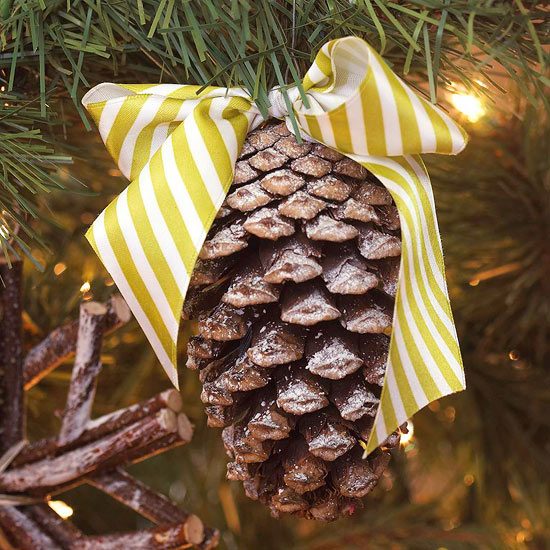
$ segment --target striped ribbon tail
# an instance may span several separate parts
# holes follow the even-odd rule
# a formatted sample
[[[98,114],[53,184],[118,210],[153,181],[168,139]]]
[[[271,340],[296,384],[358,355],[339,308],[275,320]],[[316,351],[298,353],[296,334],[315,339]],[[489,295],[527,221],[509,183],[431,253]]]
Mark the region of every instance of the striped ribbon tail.
[[[466,134],[450,117],[416,94],[398,78],[370,46],[358,38],[345,38],[329,42],[320,51],[304,82],[312,106],[306,110],[300,103],[294,107],[301,126],[311,137],[346,154],[361,164],[379,179],[391,193],[400,214],[402,237],[402,255],[388,360],[382,394],[373,429],[365,446],[367,455],[383,442],[395,429],[427,404],[441,397],[465,388],[464,371],[445,280],[442,248],[438,229],[433,193],[427,172],[419,153],[457,154],[466,146]]]
[[[183,303],[199,250],[232,182],[235,162],[248,131],[258,126],[263,120],[256,105],[242,89],[170,85],[129,85],[103,84],[89,91],[82,101],[96,122],[104,142],[124,175],[132,182],[95,221],[87,236],[138,320],[173,383],[177,386],[177,338]],[[308,100],[306,108],[297,89],[289,89],[288,96],[301,133],[358,161],[379,179],[391,193],[400,214],[402,233],[402,258],[386,374],[380,404],[366,449],[370,453],[409,417],[430,402],[465,387],[464,373],[446,286],[442,251],[431,184],[420,155],[424,153],[457,154],[466,146],[467,135],[448,115],[421,97],[399,79],[374,50],[360,38],[350,37],[328,42],[322,47],[302,83]],[[269,95],[275,105],[269,115],[286,118],[289,130],[291,126],[280,90],[273,90]]]
[[[386,374],[379,407],[372,432],[366,445],[367,454],[377,448],[394,430],[427,404],[449,394],[465,389],[465,380],[458,340],[451,311],[445,279],[442,248],[439,233],[432,190],[427,172],[420,156],[408,156],[401,157],[371,159],[367,160],[354,157],[381,181],[391,193],[400,214],[402,247],[402,254]]]
[[[184,299],[192,271],[208,230],[232,182],[235,162],[250,126],[250,101],[240,97],[225,97],[216,89],[210,89],[197,98],[195,86],[120,86],[108,84],[94,89],[83,102],[97,122],[102,137],[121,170],[132,182],[104,211],[93,224],[86,236],[118,287],[145,333],[171,381],[178,387],[177,366],[177,340]]]

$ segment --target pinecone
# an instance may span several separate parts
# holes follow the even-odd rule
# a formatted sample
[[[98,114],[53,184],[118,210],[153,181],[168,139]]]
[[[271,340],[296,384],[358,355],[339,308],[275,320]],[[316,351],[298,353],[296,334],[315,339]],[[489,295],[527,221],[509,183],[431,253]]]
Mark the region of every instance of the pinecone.
[[[361,165],[320,144],[298,143],[283,123],[272,122],[249,134],[236,166],[234,183],[200,253],[183,315],[199,318],[198,333],[188,344],[188,368],[199,369],[209,426],[223,428],[222,439],[232,462],[228,463],[227,478],[242,481],[247,495],[268,505],[275,516],[284,512],[326,521],[351,513],[376,484],[390,459],[388,449],[399,444],[398,431],[365,460],[359,440],[366,441],[372,428],[384,377],[401,251],[398,213],[389,193]]]

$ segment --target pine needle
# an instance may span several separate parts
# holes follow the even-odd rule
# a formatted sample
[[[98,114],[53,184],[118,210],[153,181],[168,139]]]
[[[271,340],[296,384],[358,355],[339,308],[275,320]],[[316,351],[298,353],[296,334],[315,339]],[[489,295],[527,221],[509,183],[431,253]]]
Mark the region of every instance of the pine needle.
[[[0,131],[10,133],[10,139],[0,141],[0,207],[20,223],[27,238],[39,239],[37,232],[25,223],[26,216],[37,217],[41,198],[53,188],[65,187],[55,178],[56,164],[71,159],[57,152],[63,132],[54,117],[58,104],[69,97],[86,129],[92,127],[80,103],[81,96],[93,84],[109,79],[131,82],[170,82],[243,87],[256,101],[261,112],[267,115],[269,89],[279,85],[289,108],[287,87],[297,85],[305,105],[308,101],[300,83],[319,47],[328,40],[353,34],[375,44],[396,72],[429,82],[430,100],[437,102],[438,86],[460,81],[466,88],[477,89],[476,79],[492,82],[492,65],[502,67],[532,105],[546,95],[548,54],[543,46],[548,36],[550,24],[546,9],[538,2],[523,0],[496,3],[483,0],[412,0],[400,3],[383,0],[333,0],[322,2],[311,0],[233,0],[225,2],[210,0],[128,0],[111,3],[103,0],[57,1],[31,0],[0,0],[0,82],[4,82],[1,101],[10,105],[0,109]],[[37,99],[39,108],[18,108],[30,99]],[[292,126],[298,127],[291,111]],[[542,100],[550,112],[548,98]],[[27,133],[39,128],[39,134]]]

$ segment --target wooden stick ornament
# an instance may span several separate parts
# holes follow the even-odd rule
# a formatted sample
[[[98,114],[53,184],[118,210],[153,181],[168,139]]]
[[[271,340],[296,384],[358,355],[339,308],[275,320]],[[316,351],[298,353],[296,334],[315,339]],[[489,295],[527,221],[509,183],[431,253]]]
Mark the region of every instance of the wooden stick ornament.
[[[10,444],[1,459],[0,478],[0,544],[2,548],[67,550],[128,547],[140,548],[192,547],[208,550],[216,546],[219,539],[219,531],[204,526],[200,518],[179,508],[167,498],[126,473],[122,467],[189,442],[192,438],[193,426],[182,411],[183,403],[178,390],[168,389],[144,401],[94,419],[89,418],[96,384],[101,367],[99,360],[104,335],[129,321],[131,312],[121,297],[115,295],[107,303],[85,302],[81,305],[79,320],[56,329],[24,357],[22,353],[21,308],[21,265],[16,263],[13,269],[0,265],[0,271],[6,286],[0,290],[3,317],[0,326],[0,350],[3,357],[11,354],[13,371],[0,373],[0,425],[3,448]],[[82,533],[68,519],[63,519],[46,504],[50,496],[85,483],[94,486],[153,522],[157,527],[132,532],[89,537]],[[75,353],[75,361],[59,436],[29,443],[24,440],[24,412],[23,387],[29,388]]]

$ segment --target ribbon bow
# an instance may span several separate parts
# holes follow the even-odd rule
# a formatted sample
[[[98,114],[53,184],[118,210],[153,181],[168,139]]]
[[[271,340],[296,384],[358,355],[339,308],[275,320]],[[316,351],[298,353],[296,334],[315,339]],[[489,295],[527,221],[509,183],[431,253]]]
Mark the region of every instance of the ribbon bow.
[[[367,43],[355,36],[330,41],[321,48],[303,81],[303,92],[291,87],[285,97],[279,89],[270,92],[270,117],[285,118],[292,132],[288,111],[292,108],[302,137],[328,145],[360,163],[386,185],[396,204],[401,218],[402,256],[386,375],[380,403],[366,451],[372,451],[405,420],[434,399],[465,388],[464,374],[445,281],[443,259],[432,189],[420,153],[458,154],[466,145],[466,134],[449,116],[411,90]],[[104,84],[98,85],[87,93],[82,102],[97,123],[102,139],[130,184],[98,217],[86,236],[112,277],[141,326],[173,383],[177,386],[176,347],[182,308],[193,267],[208,231],[232,183],[235,163],[248,132],[265,120],[247,92],[238,88],[207,87],[199,93],[199,86],[167,84],[152,85]]]

